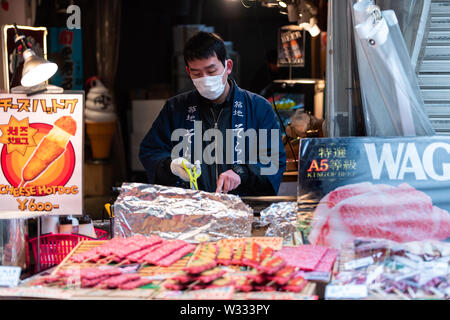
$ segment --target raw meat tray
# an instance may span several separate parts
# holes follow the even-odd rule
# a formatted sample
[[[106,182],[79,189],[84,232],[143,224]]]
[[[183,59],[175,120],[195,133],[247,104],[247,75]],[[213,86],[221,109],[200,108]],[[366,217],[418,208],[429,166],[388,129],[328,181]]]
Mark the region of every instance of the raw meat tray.
[[[108,241],[81,241],[71,252],[54,270],[51,274],[56,274],[59,270],[76,267],[83,268],[91,267],[95,266],[99,266],[102,264],[88,263],[90,262],[82,263],[73,263],[70,259],[73,255],[87,251],[104,244]],[[176,262],[170,267],[148,266],[141,268],[138,273],[142,276],[152,276],[161,274],[176,273],[181,271],[187,264],[190,259],[190,256],[188,256]]]
[[[166,280],[162,280],[153,282],[160,287],[158,291],[152,288],[140,288],[132,290],[110,290],[73,288],[70,290],[59,288],[35,287],[26,285],[20,288],[21,292],[14,295],[25,297],[30,296],[54,299],[68,299],[72,300],[81,299],[91,299],[95,300],[110,299],[158,299],[158,295],[167,290],[162,286]],[[86,268],[103,265],[92,263],[75,263],[70,260],[72,256],[92,249],[104,244],[108,241],[81,241],[64,259],[61,263],[52,270],[51,274],[54,275],[60,270],[77,267],[78,268]],[[140,269],[137,273],[142,276],[153,276],[177,273],[181,271],[185,267],[189,265],[192,255],[190,254],[169,267],[148,266]],[[283,292],[276,292],[271,299],[290,299],[297,300],[313,296],[316,289],[316,284],[312,282],[308,282],[307,286],[299,293],[295,294]],[[255,292],[250,294],[234,293],[233,299],[239,300],[259,298],[262,293]],[[43,291],[34,294],[33,290]],[[263,295],[260,299],[265,299],[268,297]],[[231,269],[239,270],[239,266]],[[65,294],[59,296],[59,292]],[[30,292],[26,292],[29,288]]]

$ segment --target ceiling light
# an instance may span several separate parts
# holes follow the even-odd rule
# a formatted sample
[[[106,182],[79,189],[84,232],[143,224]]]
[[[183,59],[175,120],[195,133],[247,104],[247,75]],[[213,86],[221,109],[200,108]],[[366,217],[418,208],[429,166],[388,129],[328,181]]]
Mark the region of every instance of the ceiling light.
[[[262,0],[261,5],[265,7],[271,8],[278,7],[279,3],[278,4],[278,0]]]
[[[287,8],[287,4],[283,1],[279,1],[279,6],[283,8]]]

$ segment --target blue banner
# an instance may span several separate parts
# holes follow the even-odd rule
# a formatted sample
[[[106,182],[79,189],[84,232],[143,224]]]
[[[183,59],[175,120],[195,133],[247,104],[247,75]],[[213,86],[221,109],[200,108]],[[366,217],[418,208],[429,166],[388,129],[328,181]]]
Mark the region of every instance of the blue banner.
[[[80,29],[69,30],[65,28],[56,28],[54,27],[49,29],[49,59],[58,64],[58,72],[51,78],[50,83],[63,88],[66,90],[82,90],[84,82],[83,76],[82,43],[82,33]]]

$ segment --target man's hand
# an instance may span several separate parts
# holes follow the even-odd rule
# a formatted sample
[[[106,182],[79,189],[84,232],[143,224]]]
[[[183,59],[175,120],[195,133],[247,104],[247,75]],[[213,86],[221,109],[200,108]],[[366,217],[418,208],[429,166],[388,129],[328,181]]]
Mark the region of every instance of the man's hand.
[[[196,171],[198,174],[201,173],[200,161],[197,160],[194,165],[192,164],[187,160],[183,158],[178,158],[174,160],[170,163],[170,168],[173,174],[179,177],[184,181],[189,182],[190,178],[183,166],[183,161],[187,169],[191,169],[195,166],[196,167]]]
[[[240,176],[236,174],[233,170],[228,170],[220,175],[218,180],[217,182],[217,186],[216,193],[227,193],[236,189],[241,184],[241,180]]]

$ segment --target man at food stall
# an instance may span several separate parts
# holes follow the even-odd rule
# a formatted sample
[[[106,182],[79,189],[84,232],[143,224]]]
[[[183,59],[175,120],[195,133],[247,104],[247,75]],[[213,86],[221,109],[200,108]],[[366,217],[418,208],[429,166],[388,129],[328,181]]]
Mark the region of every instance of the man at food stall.
[[[228,59],[225,45],[221,37],[214,33],[200,32],[186,42],[184,50],[186,69],[196,89],[176,96],[168,100],[150,130],[141,143],[139,158],[147,172],[149,183],[177,187],[192,188],[192,171],[201,174],[198,180],[198,189],[209,192],[228,193],[244,196],[272,196],[277,194],[286,165],[286,154],[281,138],[280,128],[271,104],[263,97],[240,88],[230,76],[233,66],[233,61]]]

